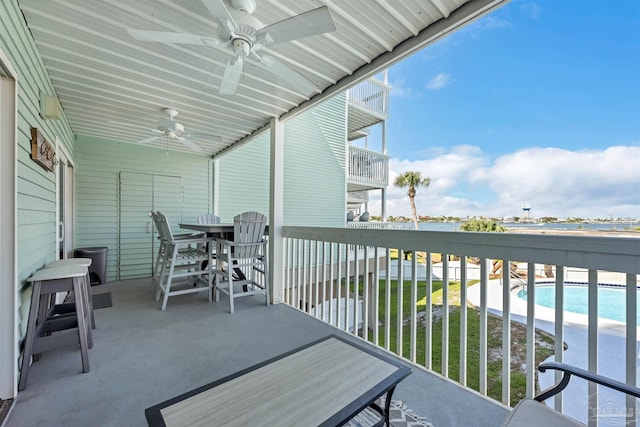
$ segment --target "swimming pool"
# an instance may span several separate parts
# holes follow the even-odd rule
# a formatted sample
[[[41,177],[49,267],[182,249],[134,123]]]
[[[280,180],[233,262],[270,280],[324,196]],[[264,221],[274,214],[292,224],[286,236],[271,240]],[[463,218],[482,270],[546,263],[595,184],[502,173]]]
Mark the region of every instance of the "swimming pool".
[[[599,286],[598,291],[598,317],[621,322],[625,322],[626,318],[625,289],[616,287],[606,286]],[[588,289],[585,283],[584,285],[565,285],[564,292],[564,307],[565,311],[581,314],[587,314],[588,302]],[[535,292],[535,301],[536,305],[552,308],[555,308],[555,285],[537,285]],[[640,327],[640,290],[639,292],[637,302],[638,317],[637,323]],[[527,291],[524,289],[517,293],[518,297],[527,301]]]

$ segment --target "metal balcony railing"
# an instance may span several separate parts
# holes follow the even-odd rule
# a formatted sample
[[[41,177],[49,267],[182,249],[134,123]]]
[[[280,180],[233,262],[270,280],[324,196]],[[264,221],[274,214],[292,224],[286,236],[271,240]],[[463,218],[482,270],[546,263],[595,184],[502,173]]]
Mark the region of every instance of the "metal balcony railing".
[[[389,156],[385,154],[353,146],[349,146],[349,163],[348,180],[365,185],[369,185],[376,188],[386,187],[388,184],[388,176]]]
[[[371,78],[356,85],[348,91],[348,100],[352,105],[356,105],[362,108],[370,111],[380,116],[388,117],[388,98],[391,87],[377,79]]]
[[[552,358],[560,362],[584,364],[585,369],[634,385],[638,384],[640,343],[638,339],[638,292],[640,268],[640,247],[638,238],[397,230],[346,228],[314,228],[284,226],[284,296],[285,302],[341,329],[361,337],[402,357],[489,396],[490,371],[501,365],[492,397],[512,406],[512,378],[516,369],[524,369],[526,398],[554,383],[554,374],[536,374],[536,328],[543,328],[555,337]],[[595,426],[588,412],[611,403],[633,417],[638,415],[637,400],[607,395],[593,386],[582,385],[582,394],[568,388],[554,399],[556,409],[562,411],[564,398],[581,404],[565,405],[571,416]],[[613,321],[597,317],[600,299],[599,291],[604,284],[621,290],[623,303],[621,320]],[[563,310],[569,288],[579,282],[588,296],[586,315],[577,315]],[[535,294],[543,286],[553,286],[555,309],[536,305]],[[526,325],[526,338],[512,336],[510,325],[514,320]],[[513,368],[511,361],[517,351],[527,362]],[[466,385],[472,366],[479,377],[478,383]],[[488,327],[495,312],[501,317],[499,326]],[[498,353],[489,344],[490,339],[501,343]],[[454,291],[460,295],[457,303],[451,303]],[[438,354],[434,353],[434,340],[440,343]],[[476,350],[469,350],[472,340]],[[436,294],[442,299],[435,303]]]

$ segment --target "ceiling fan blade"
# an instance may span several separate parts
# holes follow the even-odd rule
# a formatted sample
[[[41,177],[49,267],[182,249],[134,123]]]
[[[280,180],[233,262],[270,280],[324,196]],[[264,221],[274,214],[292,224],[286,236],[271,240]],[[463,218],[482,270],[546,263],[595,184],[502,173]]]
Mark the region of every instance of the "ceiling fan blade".
[[[336,30],[335,24],[327,6],[323,6],[318,8],[278,22],[260,29],[256,33],[257,41],[263,45],[276,44],[306,37],[331,32]]]
[[[193,133],[189,133],[184,135],[186,136],[184,137],[188,138],[205,140],[209,142],[222,142],[222,137],[218,135],[209,134]]]
[[[236,91],[243,72],[243,60],[240,58],[233,58],[228,62],[224,71],[222,79],[220,85],[219,93],[222,95],[228,95],[235,94]]]
[[[235,21],[229,12],[226,6],[222,0],[201,0],[205,6],[214,17],[232,33],[236,31],[237,25]]]
[[[153,136],[142,140],[137,142],[139,144],[144,144],[152,142],[163,137],[162,135],[157,135],[159,136]]]
[[[298,90],[306,95],[318,89],[315,84],[288,66],[267,55],[262,56],[256,64],[256,65],[272,73],[288,85]]]
[[[200,152],[202,151],[201,147],[200,147],[188,139],[189,138],[182,137],[175,138],[187,147],[194,151]]]
[[[219,46],[219,40],[216,38],[183,33],[170,32],[127,29],[127,32],[134,38],[141,41],[147,41],[168,43],[189,44],[215,46]]]

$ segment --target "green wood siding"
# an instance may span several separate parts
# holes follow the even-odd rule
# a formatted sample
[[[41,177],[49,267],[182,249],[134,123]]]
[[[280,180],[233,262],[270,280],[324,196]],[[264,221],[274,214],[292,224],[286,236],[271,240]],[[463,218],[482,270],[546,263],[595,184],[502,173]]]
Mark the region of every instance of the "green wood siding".
[[[57,139],[72,155],[73,151],[73,137],[72,132],[64,116],[59,120],[44,120],[39,115],[39,105],[40,93],[55,95],[52,83],[46,71],[42,60],[27,28],[16,1],[1,1],[0,6],[0,48],[8,58],[17,73],[17,126],[17,216],[18,220],[17,235],[17,269],[18,281],[17,286],[21,289],[19,313],[20,319],[19,329],[22,337],[26,328],[31,290],[25,280],[35,271],[56,257],[56,220],[55,215],[56,203],[55,174],[44,170],[30,158],[31,127],[38,128],[50,143],[55,144]]]
[[[285,171],[284,224],[289,225],[297,225],[341,227],[345,225],[346,199],[346,171],[345,167],[346,149],[346,94],[340,94],[285,123]]]
[[[289,225],[344,226],[346,207],[346,172],[345,168],[346,150],[346,95],[341,94],[286,122],[284,128],[285,149],[284,222]],[[240,212],[253,210],[269,214],[269,150],[270,134],[266,132],[220,159],[218,212],[223,222],[228,222]]]
[[[75,247],[108,246],[107,281],[121,279],[118,268],[120,261],[124,264],[139,264],[136,268],[126,267],[122,278],[149,277],[151,272],[150,262],[146,274],[139,261],[147,249],[135,248],[136,242],[120,242],[122,227],[131,227],[131,217],[122,218],[121,202],[135,200],[148,206],[138,206],[135,219],[139,222],[136,233],[147,234],[147,222],[151,223],[151,218],[139,216],[153,209],[162,210],[169,217],[174,232],[180,232],[176,225],[180,222],[195,222],[196,215],[211,212],[212,194],[211,160],[205,157],[175,152],[167,152],[162,149],[79,136],[76,149],[76,210]],[[140,193],[135,193],[133,187],[128,187],[128,192],[120,194],[122,175],[129,177],[128,184],[135,182],[137,176]],[[179,197],[174,191],[181,181],[182,185]],[[126,247],[127,253],[119,254],[119,247]],[[149,243],[153,239],[149,233]],[[131,213],[125,209],[124,214]],[[181,206],[176,211],[175,206]]]
[[[255,211],[260,212],[268,216],[269,210],[269,148],[270,134],[266,132],[220,159],[219,166],[219,187],[218,214],[223,222],[232,222],[235,215],[247,211]]]

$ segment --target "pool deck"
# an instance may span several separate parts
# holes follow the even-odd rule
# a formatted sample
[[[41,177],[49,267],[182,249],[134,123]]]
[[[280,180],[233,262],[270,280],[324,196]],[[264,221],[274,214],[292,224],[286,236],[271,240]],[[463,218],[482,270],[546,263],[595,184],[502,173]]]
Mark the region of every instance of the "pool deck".
[[[600,318],[598,322],[598,373],[617,380],[625,382],[625,324]],[[564,338],[567,348],[563,354],[563,362],[588,370],[587,327],[587,315],[565,312],[564,321]],[[587,423],[588,411],[587,400],[588,394],[586,381],[579,379],[573,379],[563,393],[563,412],[583,423]],[[489,311],[502,316],[503,285],[501,280],[489,280],[487,302]],[[555,335],[554,319],[556,310],[536,305],[535,320],[535,327]],[[527,306],[526,301],[516,296],[521,287],[511,291],[511,319],[526,324]],[[612,392],[601,386],[599,394],[599,403],[601,408],[607,405],[614,407],[624,407],[625,399],[622,393]],[[539,373],[539,381],[541,389],[546,389],[555,383],[553,372]],[[480,298],[480,285],[474,285],[468,288],[468,299],[471,304],[479,306]],[[637,363],[640,373],[640,359]],[[554,356],[547,360],[553,360]]]

